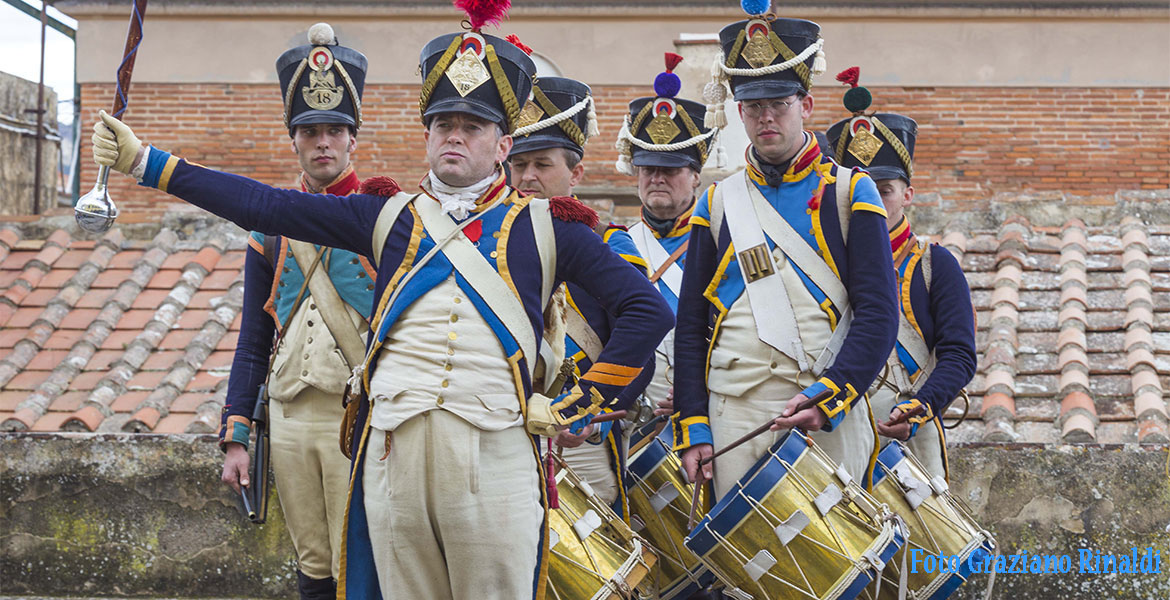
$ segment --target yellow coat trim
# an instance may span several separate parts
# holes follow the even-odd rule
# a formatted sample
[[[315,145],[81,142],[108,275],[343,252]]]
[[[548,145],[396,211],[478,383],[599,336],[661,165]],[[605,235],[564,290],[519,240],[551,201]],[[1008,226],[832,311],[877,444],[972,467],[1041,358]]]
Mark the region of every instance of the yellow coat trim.
[[[850,403],[850,398],[843,399],[839,398],[841,388],[831,380],[825,377],[821,377],[818,381],[834,392],[832,397],[822,402],[817,406],[825,413],[826,417],[831,418],[842,412],[848,414]],[[847,387],[851,388],[847,383]]]
[[[160,175],[157,188],[165,193],[169,184],[169,180],[180,159],[178,157],[171,155],[168,159]]]
[[[824,236],[820,218],[821,207],[824,201],[823,194],[829,180],[822,172],[815,195],[822,200],[812,209],[811,220],[814,235],[819,251],[820,255],[834,274],[840,279],[841,275],[831,253]]]
[[[523,209],[528,206],[532,198],[525,196],[521,196],[514,190],[509,198],[511,206],[501,225],[499,232],[500,236],[497,241],[497,269],[499,274],[517,298],[521,297],[510,274],[506,251],[512,225]]]
[[[851,208],[852,212],[863,211],[868,211],[878,213],[884,218],[889,217],[883,205],[877,205],[866,202],[853,202],[854,194],[854,189],[858,181],[864,177],[868,177],[867,173],[855,172],[850,181],[850,192]]]
[[[900,295],[901,309],[919,337],[924,337],[920,327],[917,322],[914,315],[910,295],[911,284],[913,277],[914,271],[922,257],[924,249],[919,247],[911,249],[911,254],[908,259],[905,271],[908,275],[902,278],[901,284]],[[918,365],[920,371],[926,365]]]
[[[636,377],[642,371],[642,367],[635,367],[622,365],[611,363],[605,363],[599,362],[592,366],[591,371],[621,376]]]
[[[583,380],[603,384],[618,386],[627,386],[636,378],[632,376],[624,376],[601,372],[597,372],[595,369],[591,369],[580,378]]]
[[[682,450],[690,447],[691,443],[689,433],[689,429],[690,425],[703,424],[710,426],[710,422],[709,417],[701,416],[695,416],[680,420],[676,420],[678,425],[677,430],[681,432],[681,439],[677,440],[674,445],[673,450]],[[673,418],[677,417],[677,413],[672,417]]]
[[[346,577],[348,526],[350,518],[350,508],[354,500],[353,492],[356,476],[364,462],[365,455],[367,451],[367,443],[372,419],[367,418],[364,425],[357,453],[353,456],[353,464],[358,465],[358,468],[351,469],[347,494],[347,499],[342,523],[341,542],[341,547],[339,551],[339,573],[337,585],[337,600],[346,600]],[[364,502],[364,498],[358,500]]]

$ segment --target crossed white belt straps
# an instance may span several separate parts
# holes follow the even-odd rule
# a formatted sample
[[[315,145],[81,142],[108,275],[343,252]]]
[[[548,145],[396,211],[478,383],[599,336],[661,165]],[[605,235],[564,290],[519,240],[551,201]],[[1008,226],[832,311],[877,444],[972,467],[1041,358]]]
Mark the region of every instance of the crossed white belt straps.
[[[760,340],[796,361],[802,371],[809,371],[819,376],[833,363],[851,326],[852,314],[847,291],[840,279],[779,213],[771,207],[755,185],[749,181],[745,170],[727,177],[716,187],[712,211],[723,210],[737,256]],[[765,238],[765,233],[785,255],[819,287],[842,316],[827,345],[811,366],[799,335],[799,327],[782,278],[777,276],[779,270]],[[839,179],[836,189],[838,211],[849,210],[849,185]]]

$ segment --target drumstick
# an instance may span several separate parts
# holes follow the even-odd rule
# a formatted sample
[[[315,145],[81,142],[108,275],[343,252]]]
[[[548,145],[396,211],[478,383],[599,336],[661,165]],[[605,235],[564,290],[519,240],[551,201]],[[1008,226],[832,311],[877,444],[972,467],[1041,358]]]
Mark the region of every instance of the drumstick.
[[[624,410],[618,410],[607,413],[600,414],[592,419],[589,423],[602,423],[622,419],[626,417],[629,411]]]
[[[701,467],[712,462],[715,458],[739,446],[769,430],[776,419],[772,419],[710,456],[700,460],[698,466]],[[800,403],[793,412],[793,415],[816,405],[832,396],[834,392],[829,388]],[[692,497],[690,513],[688,521],[688,529],[693,529],[695,522],[702,482],[696,482]],[[699,477],[701,478],[701,469]]]
[[[926,409],[925,406],[919,405],[908,411],[902,413],[898,416],[890,420],[884,424],[886,427],[890,427],[901,424],[912,418],[919,416],[925,413]]]
[[[774,423],[775,419],[771,419],[756,429],[731,443],[709,457],[702,459],[699,464],[701,466],[709,463],[719,456],[758,436],[769,430]],[[827,389],[800,403],[792,413],[794,414],[818,404],[833,395],[833,390]]]

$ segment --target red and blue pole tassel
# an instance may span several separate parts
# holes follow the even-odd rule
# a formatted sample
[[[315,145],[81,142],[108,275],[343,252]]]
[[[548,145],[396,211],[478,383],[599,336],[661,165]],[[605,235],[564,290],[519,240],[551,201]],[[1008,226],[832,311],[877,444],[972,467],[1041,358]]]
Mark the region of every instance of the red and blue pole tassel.
[[[453,4],[467,15],[471,30],[478,32],[484,25],[499,25],[506,16],[511,4],[510,0],[453,0]]]
[[[654,81],[654,89],[657,96],[664,98],[673,98],[678,94],[681,89],[681,81],[679,77],[671,71],[683,60],[683,57],[675,53],[667,52],[665,58],[666,71],[658,74]]]

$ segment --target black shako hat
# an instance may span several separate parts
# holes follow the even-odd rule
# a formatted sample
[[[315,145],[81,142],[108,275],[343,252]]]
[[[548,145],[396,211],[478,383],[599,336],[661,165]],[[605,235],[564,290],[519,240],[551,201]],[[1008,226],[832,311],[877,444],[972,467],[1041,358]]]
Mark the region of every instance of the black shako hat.
[[[849,167],[858,167],[867,171],[874,180],[880,180],[900,178],[910,183],[913,172],[913,156],[917,133],[917,124],[912,118],[894,113],[865,113],[873,98],[866,88],[858,86],[859,68],[851,67],[838,75],[837,79],[851,86],[843,98],[844,104],[855,116],[835,123],[828,129],[827,135],[838,165]]]
[[[707,108],[701,103],[676,97],[681,88],[681,81],[672,71],[683,58],[669,51],[665,55],[666,71],[655,77],[654,88],[657,96],[639,98],[631,102],[617,144],[619,155],[616,167],[621,174],[634,175],[633,166],[661,167],[690,167],[700,173],[714,145],[717,130],[704,126],[702,116]]]
[[[807,93],[811,90],[813,77],[825,71],[825,59],[819,25],[811,21],[776,17],[770,13],[771,2],[764,0],[741,0],[741,6],[752,18],[723,27],[719,34],[722,53],[712,68],[712,81],[704,91],[704,100],[707,104],[706,124],[715,127],[723,127],[727,124],[724,106],[729,88],[735,101],[788,97],[797,93]]]
[[[517,127],[521,112],[531,94],[536,67],[531,58],[522,50],[507,40],[478,32],[473,20],[473,30],[463,33],[447,34],[431,40],[422,49],[420,60],[423,83],[420,99],[420,114],[425,125],[436,114],[454,112],[470,114],[500,125],[506,134],[511,134]]]
[[[597,133],[596,116],[589,86],[576,80],[559,77],[542,77],[537,80],[532,89],[532,99],[527,102],[521,112],[517,128],[513,133],[514,143],[510,156],[552,148],[566,148],[583,157],[585,143]]]
[[[332,27],[326,23],[317,23],[308,30],[308,44],[288,50],[277,59],[276,66],[283,97],[284,121],[291,137],[296,125],[330,123],[342,123],[357,129],[362,124],[361,101],[367,69],[367,59],[361,52],[338,44]]]

